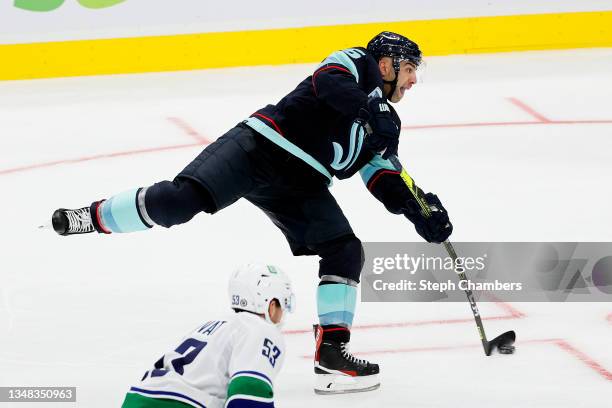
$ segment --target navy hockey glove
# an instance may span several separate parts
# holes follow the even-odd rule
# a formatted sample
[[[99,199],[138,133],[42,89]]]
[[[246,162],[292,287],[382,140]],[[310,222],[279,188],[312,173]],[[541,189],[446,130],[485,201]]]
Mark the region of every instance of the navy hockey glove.
[[[376,153],[382,153],[382,158],[386,159],[390,156],[396,154],[399,142],[400,128],[393,119],[390,107],[385,99],[379,98],[373,98],[368,101],[368,122],[372,131],[368,136],[366,140],[366,147],[370,150]]]
[[[404,182],[401,178],[398,172],[389,172],[386,174],[380,174],[376,177],[372,178],[372,182],[368,184],[368,188],[375,197],[384,204],[388,211],[395,214],[402,214],[408,218],[415,226],[417,232],[421,236],[428,242],[440,243],[446,240],[452,233],[453,227],[449,220],[447,212],[436,195],[431,193],[425,194],[417,187],[419,195],[423,198],[430,208],[431,212],[431,216],[427,218],[421,213],[421,208]]]
[[[406,206],[401,211],[415,226],[417,233],[428,242],[440,243],[446,240],[452,234],[453,227],[449,219],[448,214],[437,196],[431,193],[427,193],[423,197],[430,209],[431,216],[427,217],[422,214],[419,204],[413,199],[406,202]]]

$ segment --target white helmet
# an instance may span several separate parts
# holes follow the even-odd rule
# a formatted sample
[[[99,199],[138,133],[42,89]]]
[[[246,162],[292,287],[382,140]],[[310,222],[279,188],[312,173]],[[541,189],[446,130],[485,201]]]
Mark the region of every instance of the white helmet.
[[[232,308],[251,312],[264,315],[266,320],[272,323],[269,314],[269,303],[274,299],[278,300],[284,312],[293,312],[295,305],[295,299],[288,276],[279,268],[275,266],[258,263],[250,263],[242,266],[233,272],[229,281],[229,295]]]

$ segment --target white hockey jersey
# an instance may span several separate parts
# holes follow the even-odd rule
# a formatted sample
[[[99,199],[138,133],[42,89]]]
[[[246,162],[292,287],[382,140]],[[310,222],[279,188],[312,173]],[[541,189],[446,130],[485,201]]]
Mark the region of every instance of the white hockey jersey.
[[[273,382],[283,363],[285,352],[284,340],[280,331],[277,327],[254,314],[246,312],[239,312],[225,320],[209,321],[187,335],[179,345],[156,362],[153,368],[146,372],[140,383],[132,387],[129,392],[139,394],[146,397],[178,400],[195,407],[216,408],[225,407],[232,408],[245,406],[254,407],[273,407]]]

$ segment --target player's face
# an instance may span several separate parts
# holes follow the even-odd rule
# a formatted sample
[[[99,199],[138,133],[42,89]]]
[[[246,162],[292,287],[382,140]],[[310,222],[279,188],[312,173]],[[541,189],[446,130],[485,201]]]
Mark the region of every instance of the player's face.
[[[406,91],[410,89],[413,85],[417,83],[416,67],[412,63],[405,61],[401,61],[400,66],[396,88],[393,94],[390,99],[391,102],[396,103],[400,101],[403,97]]]
[[[269,312],[270,320],[275,324],[277,324],[281,322],[283,314],[283,310],[278,302],[272,301],[274,302],[270,302],[269,307]]]

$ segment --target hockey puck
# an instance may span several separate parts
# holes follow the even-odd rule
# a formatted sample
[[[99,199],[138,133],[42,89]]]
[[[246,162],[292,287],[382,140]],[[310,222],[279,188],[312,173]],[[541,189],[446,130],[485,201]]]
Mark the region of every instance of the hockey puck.
[[[515,350],[515,347],[511,345],[502,345],[498,346],[498,349],[501,354],[513,354]]]

